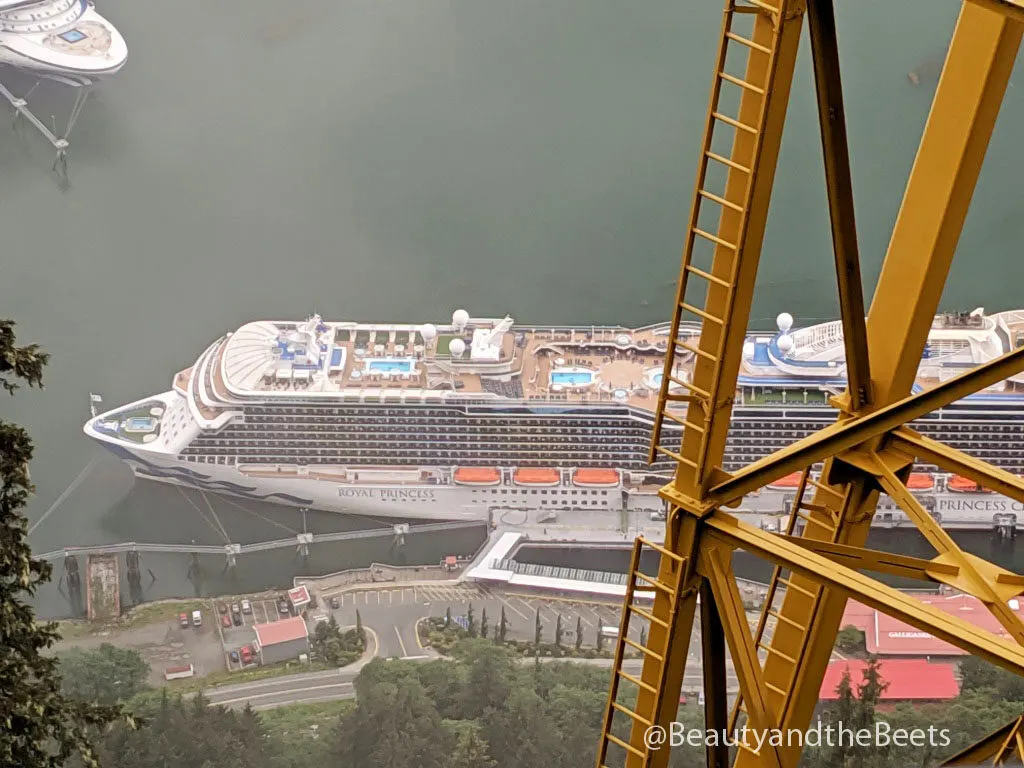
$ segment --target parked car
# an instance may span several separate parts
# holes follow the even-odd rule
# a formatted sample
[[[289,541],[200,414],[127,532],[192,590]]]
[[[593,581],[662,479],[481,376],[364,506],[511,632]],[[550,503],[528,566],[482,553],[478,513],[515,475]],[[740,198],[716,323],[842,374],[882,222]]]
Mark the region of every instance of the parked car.
[[[244,623],[242,617],[240,613],[232,613],[231,618],[235,626],[240,626]]]
[[[189,617],[187,613],[181,613],[179,616],[179,624],[181,628],[188,628],[190,624]]]
[[[281,615],[288,615],[290,612],[289,601],[284,597],[278,598],[277,606],[278,610]]]
[[[229,654],[230,661],[235,663],[239,663],[239,654],[237,650],[232,650]]]
[[[251,646],[245,644],[240,650],[240,655],[241,663],[244,665],[251,663],[253,660],[254,655]]]
[[[333,609],[338,609],[340,605],[339,601],[337,597],[330,597],[330,607]]]
[[[252,607],[251,602],[247,599],[241,600],[241,609],[242,613],[248,615],[252,613]]]
[[[218,613],[222,615],[227,614],[228,610],[227,605],[222,602],[218,602],[217,607]]]
[[[221,618],[222,627],[227,628],[232,628],[232,622],[231,618],[227,615],[223,615]]]
[[[202,616],[201,611],[197,610],[192,612],[192,625],[197,628],[202,626]]]
[[[238,603],[232,603],[231,606],[231,613],[234,615],[240,615],[241,611],[240,607]]]

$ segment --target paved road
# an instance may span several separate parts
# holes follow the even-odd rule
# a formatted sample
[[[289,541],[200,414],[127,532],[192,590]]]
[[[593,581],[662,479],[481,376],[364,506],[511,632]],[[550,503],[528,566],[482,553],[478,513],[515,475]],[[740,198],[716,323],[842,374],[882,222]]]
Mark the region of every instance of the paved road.
[[[355,698],[353,683],[362,665],[349,668],[319,672],[303,673],[247,683],[221,686],[208,689],[204,692],[211,702],[231,708],[243,708],[247,702],[256,710],[268,709],[286,705]],[[541,658],[541,662],[571,662],[610,669],[612,659],[563,659]],[[701,687],[700,673],[688,673],[684,680],[684,689],[691,690]],[[639,672],[641,665],[640,660],[625,660],[624,669],[634,674]],[[727,686],[730,693],[738,692],[738,682],[733,674],[727,677]],[[434,657],[418,656],[404,659],[408,661],[428,661]],[[534,663],[532,659],[524,659],[523,664]]]
[[[247,683],[221,686],[207,689],[203,693],[215,704],[220,704],[230,708],[243,708],[247,702],[256,710],[268,709],[285,705],[318,702],[351,698],[355,696],[353,681],[358,674],[358,669],[347,668],[343,669],[298,674]]]

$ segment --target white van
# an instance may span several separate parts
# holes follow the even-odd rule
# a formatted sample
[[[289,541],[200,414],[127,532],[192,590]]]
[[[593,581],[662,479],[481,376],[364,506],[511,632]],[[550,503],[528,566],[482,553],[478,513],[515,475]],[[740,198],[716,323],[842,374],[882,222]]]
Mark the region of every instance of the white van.
[[[202,616],[200,610],[194,610],[192,613],[192,623],[194,627],[200,627],[202,624]]]

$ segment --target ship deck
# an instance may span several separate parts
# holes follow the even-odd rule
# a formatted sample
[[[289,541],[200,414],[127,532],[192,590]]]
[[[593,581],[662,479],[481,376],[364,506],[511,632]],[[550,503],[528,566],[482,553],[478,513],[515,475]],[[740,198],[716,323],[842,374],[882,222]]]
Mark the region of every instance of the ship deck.
[[[404,402],[475,399],[509,399],[529,402],[589,404],[612,402],[651,411],[656,408],[667,342],[668,324],[632,329],[617,327],[523,327],[506,320],[473,320],[466,326],[439,326],[424,339],[421,330],[435,326],[331,324],[316,318],[316,332],[295,323],[252,323],[221,341],[206,369],[206,391],[227,404],[249,396],[309,394],[311,401],[323,395],[372,401],[391,400]],[[826,393],[845,389],[841,334],[837,339],[834,322],[793,331],[801,345],[780,365],[777,355],[761,361],[746,359],[740,374],[743,388],[808,389]],[[940,316],[933,327],[937,348],[947,355],[938,363],[923,362],[918,384],[924,390],[999,353],[1007,347],[1024,343],[1024,310],[983,317],[986,325],[977,325],[968,315]],[[175,386],[185,392],[194,391],[198,365],[175,376]],[[674,377],[687,382],[694,357],[688,352],[681,356]],[[985,393],[1024,393],[1023,381],[1001,383]],[[317,344],[331,359],[307,360],[304,350]],[[777,343],[778,334],[772,332],[750,336],[762,345]],[[688,323],[683,332],[697,343],[698,326]],[[491,334],[479,349],[475,333]],[[994,332],[995,317],[1002,330]],[[214,414],[203,405],[204,416]]]

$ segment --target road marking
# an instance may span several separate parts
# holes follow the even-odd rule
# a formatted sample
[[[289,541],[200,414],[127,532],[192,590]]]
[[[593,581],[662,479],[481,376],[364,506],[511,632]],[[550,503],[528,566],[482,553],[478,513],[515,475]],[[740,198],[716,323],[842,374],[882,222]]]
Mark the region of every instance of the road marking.
[[[287,696],[288,694],[338,688],[352,688],[354,684],[350,681],[346,681],[322,685],[305,687],[296,689],[289,689],[229,699],[219,700],[215,702],[210,702],[220,705],[226,705],[278,696]]]
[[[408,656],[407,652],[401,637],[399,630],[397,626],[393,626],[395,632],[399,642],[402,652],[402,656],[404,657]]]
[[[380,652],[380,642],[377,633],[370,627],[364,625],[363,629],[371,638],[373,642],[373,653],[371,654],[371,658],[378,656]],[[365,655],[365,648],[364,653]]]
[[[536,598],[540,600],[547,601],[577,603],[584,605],[591,605],[619,609],[621,606],[621,602],[605,601],[583,598],[569,598],[545,595],[545,596]]]
[[[430,617],[422,617],[417,619],[414,625],[414,633],[417,645],[420,650],[426,650],[421,641],[420,636],[419,627],[421,623]]]
[[[393,604],[393,591],[389,590],[387,593],[389,598],[389,605]]]
[[[507,607],[522,618],[527,621],[531,618],[520,611],[516,608],[509,602],[503,598],[499,597],[498,599],[501,603],[503,605]]]

